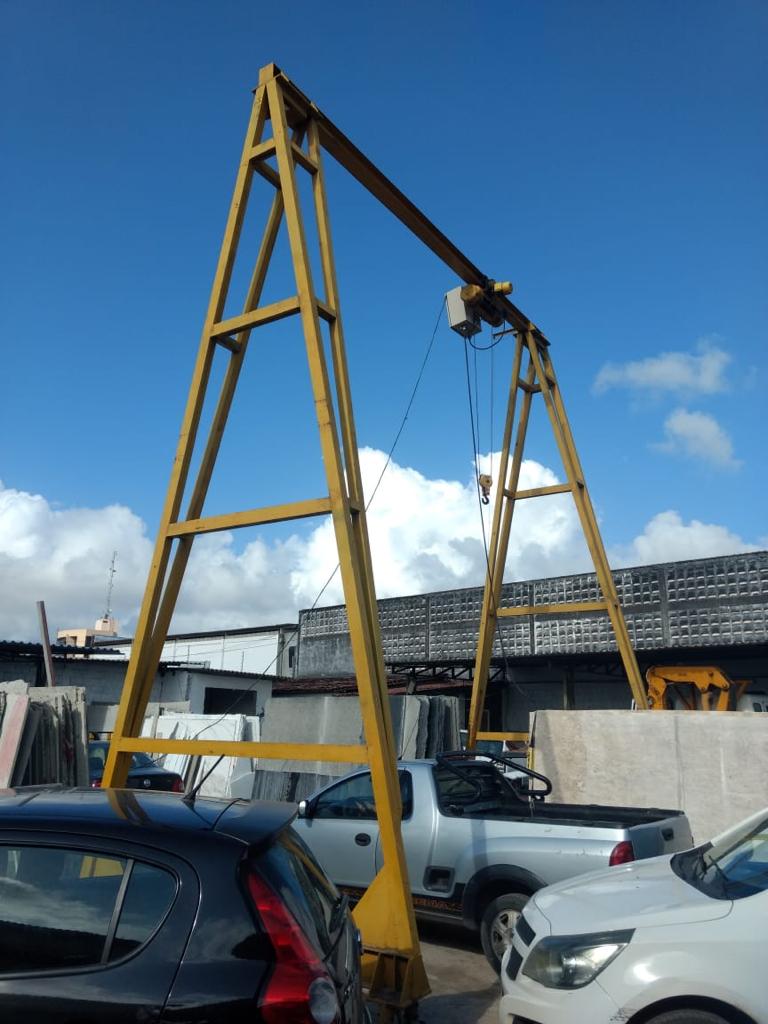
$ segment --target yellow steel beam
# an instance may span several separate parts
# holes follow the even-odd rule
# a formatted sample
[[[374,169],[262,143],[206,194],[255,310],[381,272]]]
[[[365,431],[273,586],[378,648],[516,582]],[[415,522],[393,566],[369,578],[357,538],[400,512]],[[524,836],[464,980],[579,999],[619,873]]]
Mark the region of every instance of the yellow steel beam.
[[[528,742],[530,737],[530,733],[526,731],[508,732],[503,732],[483,731],[477,733],[476,739],[481,740],[512,741],[521,742]]]
[[[320,317],[330,324],[336,319],[336,314],[334,309],[326,303],[319,300],[316,300],[317,309]]]
[[[261,161],[273,157],[276,152],[276,147],[275,138],[264,140],[264,141],[251,149],[250,156],[251,161]],[[291,140],[291,151],[295,161],[311,174],[317,173],[317,164],[295,141]]]
[[[269,138],[252,147],[249,153],[248,157],[251,162],[264,160],[274,156],[276,149],[274,138]]]
[[[333,518],[353,656],[381,838],[383,866],[355,911],[367,949],[397,951],[408,963],[409,991],[398,993],[398,1000],[412,1001],[430,990],[421,958],[399,825],[402,811],[395,761],[394,733],[390,714],[378,621],[371,613],[372,577],[365,533],[362,489],[337,294],[323,181],[320,169],[312,180],[326,299],[337,315],[331,325],[331,348],[341,429],[342,453],[330,393],[330,384],[295,177],[294,162],[288,142],[288,127],[281,86],[275,78],[265,77],[291,253],[301,305],[301,314],[324,463],[333,507]],[[378,991],[370,976],[372,997],[390,1003],[394,994]],[[311,153],[319,167],[319,150],[315,144]],[[315,138],[313,125],[310,121],[310,143]]]
[[[278,173],[265,161],[254,161],[254,170],[277,189],[280,190],[280,178]]]
[[[584,602],[560,603],[520,606],[506,607],[497,608],[497,617],[508,617],[538,615],[563,615],[592,612],[607,612],[608,606],[606,601],[588,601]]]
[[[258,89],[255,96],[213,283],[192,380],[157,537],[115,724],[116,735],[139,735],[146,705],[153,681],[162,644],[153,643],[158,610],[163,596],[163,586],[171,554],[171,540],[167,535],[167,527],[178,519],[211,370],[213,354],[210,338],[213,325],[221,319],[232,273],[237,245],[240,236],[252,180],[252,171],[247,154],[261,136],[266,116],[265,89]],[[130,766],[130,755],[110,746],[103,774],[105,786],[125,784]]]
[[[225,320],[214,325],[210,336],[216,338],[222,335],[232,335],[261,325],[270,323],[295,314],[299,313],[299,301],[297,295]]]
[[[585,477],[577,452],[570,425],[549,352],[538,344],[535,332],[530,328],[526,333],[526,342],[533,362],[555,438],[572,492],[581,525],[592,559],[616,640],[618,649],[632,694],[638,708],[646,709],[648,705],[646,692],[629,635],[589,494],[585,482]]]
[[[319,144],[451,269],[468,284],[489,285],[490,279],[416,207],[414,203],[384,175],[316,105],[310,101],[276,65],[272,64],[260,69],[259,84],[275,79],[279,81],[283,95],[292,110],[292,122],[299,124],[309,117],[317,126]],[[507,322],[520,329],[531,326],[529,318],[503,295],[494,293],[490,299]],[[546,344],[546,339],[539,329],[535,328],[539,339]]]
[[[169,538],[208,533],[257,525],[263,525],[328,514],[332,511],[330,498],[319,498],[287,504],[267,507],[191,520],[182,521],[171,525],[167,530]]]
[[[499,475],[500,482],[495,501],[493,527],[480,625],[468,724],[467,746],[472,748],[478,736],[484,707],[493,642],[499,618],[547,614],[568,615],[589,612],[606,612],[609,616],[630,687],[638,707],[647,707],[645,692],[588,492],[553,366],[550,352],[534,325],[528,325],[518,332]],[[560,493],[572,493],[603,596],[603,601],[579,602],[499,608],[499,602],[515,501]],[[565,483],[537,488],[517,489],[532,397],[539,392],[543,396],[567,478]],[[523,395],[514,453],[510,470],[508,440],[511,435],[518,389]],[[520,358],[523,350],[527,351],[529,361],[528,372],[524,378],[520,376]]]
[[[368,739],[372,782],[379,823],[383,867],[354,910],[367,950],[377,950],[375,958],[364,960],[365,977],[372,998],[387,1001],[394,982],[400,1005],[407,1005],[429,990],[420,952],[400,828],[401,808],[399,781],[393,767],[397,756],[390,712],[365,513],[364,498],[336,278],[324,180],[319,134],[314,119],[308,132],[310,154],[319,169],[312,183],[326,301],[337,311],[337,317],[330,325],[331,351],[337,391],[342,444],[352,517],[351,569],[357,577],[358,599],[353,606],[354,618],[350,617],[350,632],[357,671],[358,687],[364,721],[375,724],[376,743]],[[381,954],[387,950],[397,950],[401,957],[392,959]]]
[[[142,718],[149,696],[184,574],[192,549],[193,536],[179,538],[149,638],[145,642],[145,654],[136,671],[137,678],[143,680],[142,687],[135,699],[133,711],[135,725],[131,728],[131,735],[140,731]],[[237,336],[239,346],[228,363],[186,513],[186,520],[199,518],[207,492],[249,343],[250,330],[245,330]],[[258,306],[283,215],[282,194],[278,191],[273,198],[243,308],[248,311]],[[259,134],[263,129],[265,110],[263,99],[264,91],[256,90],[253,109],[259,111]],[[303,136],[301,129],[297,129],[293,137],[299,141]],[[226,231],[221,252],[229,242]],[[234,203],[238,196],[236,182]],[[194,379],[191,392],[196,388]]]
[[[367,762],[368,750],[365,745],[316,743],[312,744],[262,742],[258,741],[189,739],[176,740],[163,738],[135,737],[119,737],[112,740],[118,750],[126,752],[142,752],[154,754],[188,754],[192,755],[246,757],[284,760],[319,761],[358,764]]]
[[[534,488],[519,490],[515,492],[505,492],[506,496],[517,500],[521,500],[530,498],[572,492],[571,484],[563,484],[551,485]]]

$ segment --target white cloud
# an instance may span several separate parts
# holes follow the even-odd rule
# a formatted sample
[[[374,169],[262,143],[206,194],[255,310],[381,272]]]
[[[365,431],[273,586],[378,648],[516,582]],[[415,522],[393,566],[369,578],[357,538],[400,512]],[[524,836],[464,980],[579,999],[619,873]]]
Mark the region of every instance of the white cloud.
[[[750,544],[724,526],[700,521],[695,519],[685,524],[677,510],[667,510],[654,516],[645,527],[642,533],[635,537],[628,545],[614,549],[609,553],[611,564],[615,566],[629,566],[668,561],[692,559],[756,550],[761,544]]]
[[[719,468],[730,469],[737,469],[742,464],[734,456],[732,441],[727,433],[710,414],[678,408],[669,415],[664,424],[666,440],[652,446],[657,450],[671,454],[679,454],[701,460]]]
[[[45,599],[51,630],[92,624],[104,611],[107,575],[113,549],[119,550],[112,606],[126,633],[133,631],[153,546],[141,519],[124,506],[113,505],[98,509],[56,509],[42,496],[0,487],[0,639],[37,639],[35,600]],[[486,572],[474,477],[469,473],[466,481],[430,479],[415,469],[391,463],[368,516],[377,594],[387,597],[482,584]],[[330,519],[303,535],[272,542],[262,533],[240,548],[235,545],[236,534],[220,533],[196,540],[171,630],[185,631],[294,620],[299,608],[310,606],[336,564],[336,548]],[[517,503],[505,578],[524,579],[587,570],[590,565],[570,495],[560,495]],[[635,564],[754,549],[724,526],[693,521],[684,524],[677,512],[667,511],[653,518],[638,537],[612,553],[613,564]],[[360,454],[365,487],[369,495],[385,463],[383,452],[364,448]],[[558,481],[553,471],[529,459],[522,466],[521,487],[545,486]],[[320,601],[325,605],[343,601],[338,573]],[[485,456],[480,467],[486,472],[490,458]]]
[[[143,522],[125,506],[113,505],[98,509],[55,509],[43,496],[0,487],[0,633],[0,639],[36,638],[35,601],[45,599],[51,630],[92,624],[104,611],[108,570],[113,550],[119,551],[112,608],[124,631],[133,631],[153,546]],[[196,540],[172,624],[174,632],[293,620],[299,608],[311,605],[335,566],[338,557],[330,518],[306,534],[272,542],[261,533],[243,547],[236,546],[236,534],[224,532]],[[474,477],[461,481],[428,478],[416,470],[393,462],[388,468],[368,516],[377,593],[383,597],[480,584],[484,580],[485,562]],[[521,578],[584,568],[577,522],[568,495],[518,505],[508,561],[508,574]],[[371,494],[385,461],[384,452],[365,448],[359,454],[366,493]],[[535,461],[524,461],[521,472],[521,486],[532,487],[556,483],[555,473]],[[344,600],[338,572],[324,593],[321,603],[330,604]],[[481,469],[488,471],[489,456],[484,457]]]
[[[391,463],[367,515],[377,594],[382,597],[417,593],[483,583],[486,566],[474,477],[465,482],[427,478],[416,470]],[[526,500],[518,504],[509,552],[508,574],[521,578],[584,566],[581,558],[573,553],[580,533],[569,495],[550,497],[534,504]],[[310,604],[332,570],[336,560],[331,523],[327,521],[313,533],[292,578],[294,592]],[[359,452],[365,492],[370,495],[385,462],[385,453],[367,448]],[[521,487],[544,486],[558,482],[554,472],[532,460],[525,460],[521,468]],[[323,602],[329,604],[343,600],[338,574],[324,594]],[[481,470],[489,470],[490,456],[481,458]],[[486,536],[490,541],[490,530],[486,524]]]
[[[726,370],[732,358],[730,354],[717,345],[714,337],[700,339],[693,352],[667,352],[640,360],[622,364],[606,363],[599,371],[593,385],[593,392],[600,394],[612,388],[625,388],[636,391],[669,392],[687,395],[720,393],[728,389]]]
[[[141,581],[146,575],[152,546],[141,519],[124,506],[113,505],[98,509],[77,508],[56,509],[42,496],[4,487],[0,485],[0,639],[37,638],[35,601],[45,600],[51,630],[92,624],[105,610],[107,575],[113,549],[119,549],[117,582],[123,593],[123,607],[127,617],[135,616],[140,599]]]

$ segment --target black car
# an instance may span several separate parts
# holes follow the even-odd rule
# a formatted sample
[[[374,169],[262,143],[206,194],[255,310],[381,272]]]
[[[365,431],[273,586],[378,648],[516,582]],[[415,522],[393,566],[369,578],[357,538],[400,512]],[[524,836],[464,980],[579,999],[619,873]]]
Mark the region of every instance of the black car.
[[[360,942],[346,904],[291,826],[295,809],[287,804],[206,799],[186,800],[173,794],[123,789],[21,790],[0,792],[0,1021],[4,1024],[241,1024],[361,1024],[365,1020],[360,983]]]
[[[133,753],[126,784],[130,788],[153,789],[183,793],[184,787],[183,779],[176,773],[169,771],[158,765],[148,755],[141,753]],[[88,745],[89,761],[89,783],[92,788],[100,788],[110,743],[103,741],[90,741]]]

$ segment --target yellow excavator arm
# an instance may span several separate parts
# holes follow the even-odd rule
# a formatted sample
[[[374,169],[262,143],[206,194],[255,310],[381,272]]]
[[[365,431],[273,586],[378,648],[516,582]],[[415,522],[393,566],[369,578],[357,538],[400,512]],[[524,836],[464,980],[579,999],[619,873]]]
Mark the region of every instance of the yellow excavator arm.
[[[645,672],[648,686],[648,701],[650,710],[667,710],[673,707],[681,707],[687,710],[713,710],[720,711],[735,710],[738,700],[748,685],[749,680],[733,680],[722,670],[714,666],[652,666]],[[678,698],[678,704],[670,704],[672,694]]]

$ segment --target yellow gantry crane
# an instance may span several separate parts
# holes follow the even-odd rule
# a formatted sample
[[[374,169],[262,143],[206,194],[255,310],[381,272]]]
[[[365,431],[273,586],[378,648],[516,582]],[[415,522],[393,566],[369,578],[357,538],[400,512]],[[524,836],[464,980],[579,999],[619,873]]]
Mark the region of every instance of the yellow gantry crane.
[[[620,604],[553,365],[549,343],[531,323],[511,328],[516,338],[491,532],[467,734],[467,747],[474,748],[478,739],[504,739],[514,734],[482,732],[481,727],[490,665],[498,620],[505,617],[602,613],[609,616],[632,695],[638,708],[648,708],[647,696]],[[502,605],[502,587],[515,506],[518,501],[561,493],[571,493],[594,566],[602,597],[594,601],[531,605]],[[532,403],[537,394],[543,398],[565,472],[566,483],[520,490],[519,481]],[[476,316],[496,326],[496,317],[484,307],[485,298],[478,306],[476,291],[466,287],[461,290],[461,297],[469,307],[476,306]],[[519,411],[516,403],[521,392],[522,396]]]
[[[466,256],[419,211],[273,63],[260,72],[162,514],[104,776],[105,786],[124,786],[133,751],[366,763],[370,766],[384,865],[353,912],[364,939],[363,973],[370,997],[381,1004],[383,1021],[429,992],[419,946],[400,831],[401,807],[394,743],[366,523],[365,510],[324,179],[323,154],[332,156],[445,263],[459,279],[475,287],[486,311],[493,308],[495,320],[512,328],[540,365],[547,340]],[[195,537],[208,533],[325,515],[332,516],[364,728],[363,745],[310,744],[140,738],[144,714]],[[204,514],[205,500],[253,329],[289,317],[298,317],[302,326],[328,493],[291,503],[208,516]],[[266,180],[274,192],[241,315],[223,315],[254,175]],[[262,306],[262,292],[282,221],[287,229],[296,293]],[[224,349],[229,358],[194,480],[189,478],[215,353]],[[320,255],[322,286],[318,292],[313,277],[298,183],[300,173],[310,176]],[[324,330],[330,337],[330,362],[325,355]],[[529,372],[527,396],[535,389]]]

